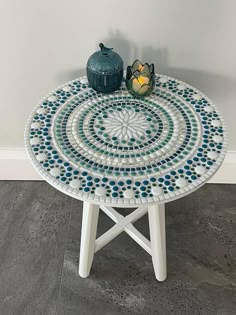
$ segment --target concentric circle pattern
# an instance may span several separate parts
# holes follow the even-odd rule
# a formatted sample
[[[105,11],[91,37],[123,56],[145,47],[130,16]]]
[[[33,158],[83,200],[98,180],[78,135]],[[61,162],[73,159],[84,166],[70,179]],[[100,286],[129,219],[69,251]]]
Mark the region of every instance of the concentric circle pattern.
[[[203,184],[211,177],[222,163],[225,153],[226,142],[222,117],[210,100],[201,93],[187,84],[165,76],[156,75],[156,88],[150,97],[139,99],[134,97],[127,93],[124,82],[119,90],[111,94],[105,94],[97,93],[89,87],[85,77],[70,82],[53,92],[38,105],[30,117],[26,130],[26,143],[29,154],[34,166],[45,179],[56,188],[76,198],[89,201],[94,203],[133,206],[144,203],[167,202],[184,196]]]

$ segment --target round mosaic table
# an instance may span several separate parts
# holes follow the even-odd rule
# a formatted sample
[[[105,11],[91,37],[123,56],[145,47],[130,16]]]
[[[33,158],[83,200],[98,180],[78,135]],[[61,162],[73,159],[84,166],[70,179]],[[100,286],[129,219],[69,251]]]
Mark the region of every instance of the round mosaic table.
[[[79,274],[84,278],[89,274],[94,254],[122,231],[126,232],[148,252],[152,257],[156,278],[162,282],[166,277],[165,224],[164,203],[183,197],[202,186],[217,170],[223,161],[226,150],[226,139],[222,116],[210,100],[198,90],[178,80],[157,74],[155,88],[150,97],[140,99],[132,96],[127,92],[124,81],[119,91],[109,94],[98,93],[89,87],[86,77],[69,82],[52,92],[39,103],[33,111],[27,123],[25,138],[27,150],[33,166],[48,183],[64,193],[84,201]],[[116,225],[96,240],[96,233],[99,208],[115,221]],[[142,216],[148,211],[150,232],[150,242],[131,224]],[[112,206],[138,208],[125,218],[112,208]]]

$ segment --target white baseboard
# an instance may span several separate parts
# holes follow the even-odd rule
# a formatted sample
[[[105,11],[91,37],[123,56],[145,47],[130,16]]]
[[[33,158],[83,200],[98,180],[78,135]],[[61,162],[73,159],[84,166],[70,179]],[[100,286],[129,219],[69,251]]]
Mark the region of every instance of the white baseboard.
[[[24,148],[18,148],[16,149],[0,149],[0,180],[43,180],[40,176],[34,169],[30,162],[26,152]]]
[[[24,149],[22,148],[16,149],[0,149],[0,180],[42,180],[42,179],[33,168]],[[229,151],[227,154],[225,159],[221,167],[211,180],[208,182],[213,183],[221,183],[236,184],[236,151]]]
[[[232,184],[236,184],[236,151],[228,151],[226,155],[225,159],[222,165],[216,173],[211,179],[209,182],[210,183],[219,183]]]

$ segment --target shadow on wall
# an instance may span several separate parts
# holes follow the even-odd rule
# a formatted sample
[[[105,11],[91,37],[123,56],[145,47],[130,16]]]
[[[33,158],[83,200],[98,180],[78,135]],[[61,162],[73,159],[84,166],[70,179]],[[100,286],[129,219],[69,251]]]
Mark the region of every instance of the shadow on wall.
[[[108,36],[100,41],[103,42],[109,47],[113,47],[116,52],[119,53],[122,58],[124,62],[124,68],[125,68],[134,61],[134,60],[138,58],[138,46],[133,42],[126,37],[123,33],[118,30],[110,30]]]
[[[168,62],[168,49],[165,47],[156,49],[151,46],[147,46],[142,48],[142,61],[145,62],[145,61],[154,63],[156,72],[184,81],[197,88],[210,97],[211,96],[223,105],[226,97],[229,98],[229,96],[234,94],[236,83],[236,79],[227,77],[216,73],[212,73],[193,69],[180,68],[176,67],[171,67]]]
[[[135,59],[139,59],[143,62],[155,63],[155,71],[181,80],[189,83],[208,95],[224,106],[224,99],[229,97],[234,94],[236,83],[236,79],[222,76],[221,74],[213,73],[191,69],[172,67],[169,65],[168,56],[169,52],[167,47],[156,47],[151,45],[145,46],[136,43],[128,39],[125,34],[118,30],[113,30],[111,29],[106,37],[100,40],[107,46],[113,47],[115,51],[119,53],[124,61],[124,70],[128,65],[132,64]],[[86,74],[86,69],[84,67],[59,75],[66,81],[71,80]],[[98,48],[99,42],[95,44]]]

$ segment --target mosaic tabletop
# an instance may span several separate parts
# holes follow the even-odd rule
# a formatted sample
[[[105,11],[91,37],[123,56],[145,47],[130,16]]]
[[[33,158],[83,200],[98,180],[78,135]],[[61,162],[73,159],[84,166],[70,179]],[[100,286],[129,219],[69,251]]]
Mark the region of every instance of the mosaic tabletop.
[[[155,88],[151,96],[144,98],[135,98],[127,92],[124,81],[119,91],[109,94],[98,93],[89,87],[86,77],[79,78],[60,87],[51,93],[40,102],[33,111],[28,121],[25,136],[27,150],[33,165],[43,178],[56,188],[65,193],[75,198],[99,204],[132,206],[156,202],[163,203],[179,198],[197,189],[203,184],[214,174],[221,164],[224,158],[226,149],[226,139],[222,117],[210,99],[194,88],[185,83],[172,78],[157,74]]]

